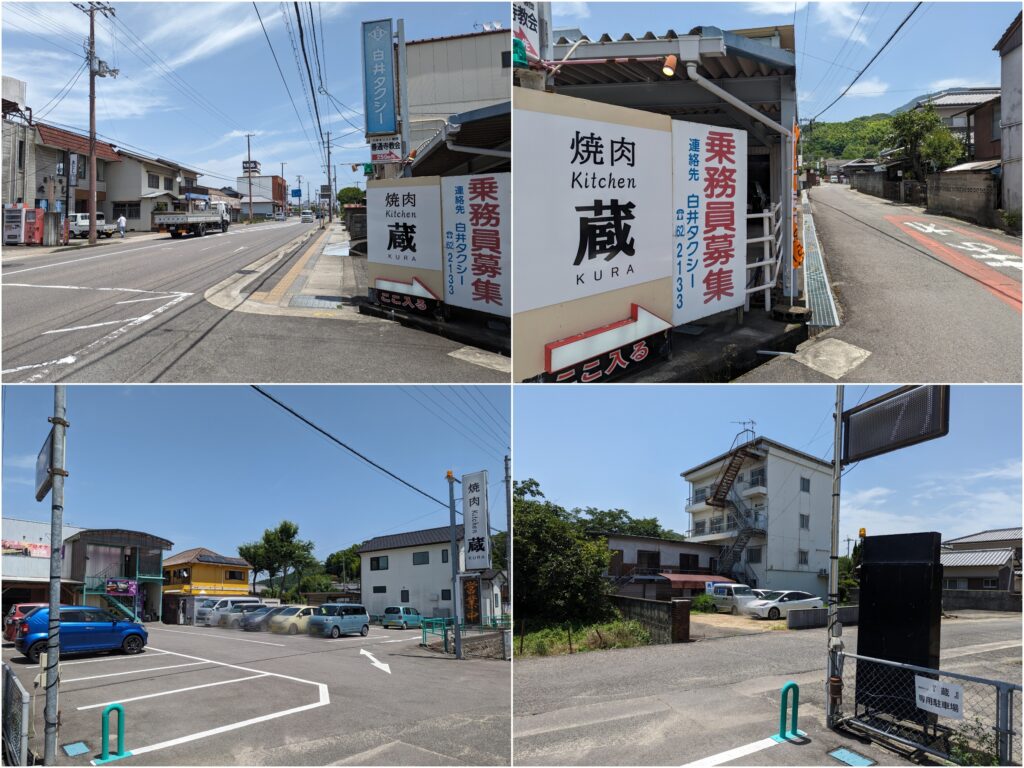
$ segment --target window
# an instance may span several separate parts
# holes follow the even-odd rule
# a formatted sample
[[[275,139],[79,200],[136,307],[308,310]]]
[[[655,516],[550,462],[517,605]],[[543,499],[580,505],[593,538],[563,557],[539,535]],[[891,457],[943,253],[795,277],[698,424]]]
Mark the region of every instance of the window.
[[[425,551],[421,552],[413,552],[413,565],[425,565],[429,564],[429,551]]]
[[[983,589],[999,589],[998,579],[988,578],[983,579]]]
[[[966,590],[968,586],[966,578],[943,578],[943,589],[950,590]]]
[[[806,550],[798,550],[798,565],[805,566],[809,565],[809,552]]]
[[[97,159],[97,181],[105,181],[105,171],[106,163]]]
[[[371,557],[370,562],[370,571],[383,570],[388,570],[388,556],[380,556],[376,557]]]
[[[751,470],[750,485],[751,487],[760,486],[764,486],[766,482],[766,471],[765,467],[759,467]]]
[[[181,583],[188,582],[189,578],[189,568],[177,568],[169,571],[171,583]]]
[[[442,589],[441,594],[441,601],[450,601],[452,598],[450,589]]]
[[[700,520],[694,522],[693,535],[696,536],[704,535],[706,531],[706,520]]]
[[[810,493],[810,486],[811,482],[810,478],[804,477],[800,477],[800,488],[801,492]]]
[[[681,553],[679,556],[679,566],[681,570],[697,570],[699,567],[699,556],[695,554],[685,554]]]
[[[133,219],[137,220],[141,218],[140,203],[136,202],[120,203],[114,202],[112,208],[112,213],[115,220],[123,215],[129,220]]]
[[[167,191],[173,191],[173,177],[164,177],[163,180],[164,184],[163,188]]]
[[[694,488],[692,502],[695,504],[703,501],[707,498],[708,488],[706,487],[702,487],[698,488]]]
[[[405,603],[409,602],[409,589],[401,589],[400,592],[400,602]]]
[[[809,530],[809,526],[810,518],[809,514],[799,514],[799,525],[800,529],[805,530]]]
[[[991,133],[990,137],[993,142],[1001,139],[1001,103],[994,104],[991,123]]]
[[[225,570],[225,581],[246,581],[247,579],[245,572],[241,570]]]
[[[374,586],[373,589],[373,593],[380,594],[382,594],[386,593],[386,586]]]
[[[501,51],[501,69],[511,68],[511,51]]]
[[[762,561],[762,549],[760,545],[755,547],[749,547],[746,551],[746,562],[750,564],[760,564]]]
[[[18,140],[17,164],[18,170],[24,170],[25,144],[25,140]]]
[[[449,563],[449,549],[443,549],[441,553],[441,563]]]
[[[152,173],[148,173],[147,186],[153,189],[160,189],[160,178],[158,174]]]

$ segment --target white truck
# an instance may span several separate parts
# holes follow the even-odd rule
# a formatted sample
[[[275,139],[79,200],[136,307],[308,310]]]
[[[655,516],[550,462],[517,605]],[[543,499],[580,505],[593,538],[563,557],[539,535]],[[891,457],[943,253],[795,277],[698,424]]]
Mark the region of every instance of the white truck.
[[[89,238],[89,230],[90,218],[88,213],[69,213],[69,234],[71,238]],[[97,217],[96,228],[97,236],[102,236],[110,238],[117,232],[117,228],[115,224],[107,224],[105,221],[105,216],[102,212],[98,212]]]
[[[178,238],[191,233],[199,238],[212,231],[226,232],[230,223],[230,214],[225,203],[221,202],[211,203],[208,208],[201,210],[168,212],[154,214],[153,219],[154,223],[160,231],[168,231],[172,238]]]

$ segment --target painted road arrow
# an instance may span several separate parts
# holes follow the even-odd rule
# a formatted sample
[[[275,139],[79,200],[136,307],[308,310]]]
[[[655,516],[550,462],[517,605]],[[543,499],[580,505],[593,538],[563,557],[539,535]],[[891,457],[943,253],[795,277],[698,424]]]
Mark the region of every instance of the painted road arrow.
[[[373,666],[384,671],[389,674],[391,674],[390,668],[388,664],[382,663],[372,654],[364,649],[361,649],[359,654],[367,656],[370,660]]]
[[[553,373],[578,363],[648,337],[671,328],[672,324],[637,304],[631,304],[631,317],[620,321],[550,343],[545,346],[546,367],[547,373]]]

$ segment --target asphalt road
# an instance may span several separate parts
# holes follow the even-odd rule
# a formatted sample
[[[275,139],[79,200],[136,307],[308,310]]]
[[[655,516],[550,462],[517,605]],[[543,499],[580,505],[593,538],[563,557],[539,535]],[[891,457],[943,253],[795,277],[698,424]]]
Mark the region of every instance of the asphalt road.
[[[831,357],[857,351],[840,346],[822,347],[820,342],[838,340],[871,354],[858,365],[842,373],[838,380],[852,382],[900,383],[911,382],[1021,382],[1021,240],[948,217],[925,214],[920,208],[893,203],[850,190],[846,185],[825,185],[811,189],[810,196],[815,224],[841,316],[841,327],[823,333],[810,343]],[[779,356],[737,380],[744,382],[831,382],[837,380],[792,358]]]
[[[59,751],[58,764],[85,766],[99,754],[102,705],[122,701],[126,714],[126,748],[134,754],[117,762],[127,765],[471,765],[510,764],[510,664],[497,660],[456,661],[418,647],[420,631],[372,629],[369,637],[318,638],[151,624],[148,650],[134,657],[118,654],[66,657],[61,664],[59,746],[84,740],[88,752],[72,758]],[[30,692],[37,669],[4,643],[3,657]],[[38,735],[30,741],[33,749],[42,750],[42,701],[37,701]],[[375,666],[362,649],[390,668],[390,674]]]
[[[116,383],[131,382],[508,382],[508,375],[451,355],[463,349],[461,344],[383,320],[352,322],[282,315],[266,316],[220,309],[204,299],[204,293],[295,239],[314,225],[286,222],[231,228],[228,233],[176,240],[166,237],[144,241],[103,241],[103,245],[81,251],[36,255],[27,250],[5,252],[2,267],[3,381]],[[293,260],[281,260],[264,278],[268,285],[288,270]]]
[[[765,738],[778,730],[779,690],[788,679],[800,684],[800,727],[812,733],[817,744],[812,751],[769,751],[739,760],[736,764],[757,765],[781,759],[781,765],[832,764],[823,747],[843,744],[824,728],[825,629],[734,636],[688,644],[661,645],[557,657],[515,659],[513,746],[516,765],[683,765]],[[943,620],[941,630],[943,669],[1021,683],[1021,626],[1019,614],[1005,617]],[[847,650],[855,653],[857,631],[852,627],[843,632]],[[886,753],[873,756],[885,765],[900,761]],[[870,754],[871,748],[858,746],[857,751]]]

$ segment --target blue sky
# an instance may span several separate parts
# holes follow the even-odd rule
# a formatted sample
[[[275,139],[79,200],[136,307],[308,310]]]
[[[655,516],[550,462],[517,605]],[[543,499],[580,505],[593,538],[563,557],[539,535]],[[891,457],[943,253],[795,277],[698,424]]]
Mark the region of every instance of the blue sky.
[[[656,517],[666,527],[682,532],[690,526],[684,508],[689,489],[679,473],[728,450],[741,426],[732,422],[755,419],[757,434],[830,460],[835,387],[818,385],[788,386],[623,385],[594,388],[515,387],[514,401],[514,478],[536,478],[547,498],[566,507],[624,508],[636,517]],[[864,461],[850,469],[843,480],[840,537],[855,536],[862,525],[872,534],[939,530],[946,539],[989,528],[1021,526],[1021,390],[1019,386],[953,386],[951,395],[950,430],[948,436]],[[846,407],[889,391],[892,387],[846,386]]]
[[[293,36],[299,38],[292,4],[259,3],[260,12],[303,123],[297,120],[251,2],[140,3],[113,2],[119,24],[97,16],[97,56],[122,72],[116,79],[97,78],[97,131],[125,143],[221,177],[207,176],[199,181],[211,186],[235,185],[246,150],[245,132],[254,132],[252,158],[261,161],[264,173],[284,173],[290,184],[300,175],[316,184],[326,182],[322,159],[303,130],[316,142],[316,136],[282,10],[287,7]],[[323,29],[322,71],[325,87],[344,108],[321,96],[320,114],[324,132],[332,129],[332,165],[337,164],[339,187],[365,178],[351,171],[351,164],[370,160],[363,138],[360,22],[383,18],[405,18],[406,40],[474,32],[474,25],[498,21],[509,27],[508,3],[356,3],[326,2],[313,4],[317,30]],[[40,115],[44,106],[68,83],[83,60],[81,43],[88,33],[88,17],[68,2],[3,3],[3,73],[28,82],[27,103]],[[88,77],[85,73],[44,119],[88,129]],[[180,78],[214,106],[202,108],[188,98],[145,56],[136,55],[127,27]],[[309,28],[305,31],[314,80],[319,78],[313,63]]]
[[[810,118],[842,92],[909,12],[913,3],[861,2],[818,2],[766,0],[762,2],[681,3],[567,2],[553,3],[554,26],[578,27],[594,39],[606,32],[616,38],[627,32],[637,37],[649,30],[662,35],[669,27],[682,35],[698,25],[732,29],[795,24],[800,118]],[[820,117],[821,121],[838,121],[895,109],[916,96],[947,87],[999,85],[999,56],[991,49],[1020,10],[1021,2],[925,2],[848,95]]]
[[[315,540],[318,558],[377,535],[447,525],[448,511],[369,467],[246,386],[75,386],[67,388],[69,429],[65,521],[85,528],[122,527],[150,532],[174,541],[174,552],[201,545],[231,556],[241,543],[258,539],[264,530],[287,518],[299,524],[301,538]],[[503,459],[508,447],[509,387],[272,386],[265,389],[354,448],[447,503],[446,469],[461,474],[487,469],[493,528],[506,529]],[[3,516],[48,521],[51,504],[34,500],[34,461],[50,427],[45,419],[52,414],[53,388],[45,385],[3,388]],[[475,428],[468,402],[487,414]]]

